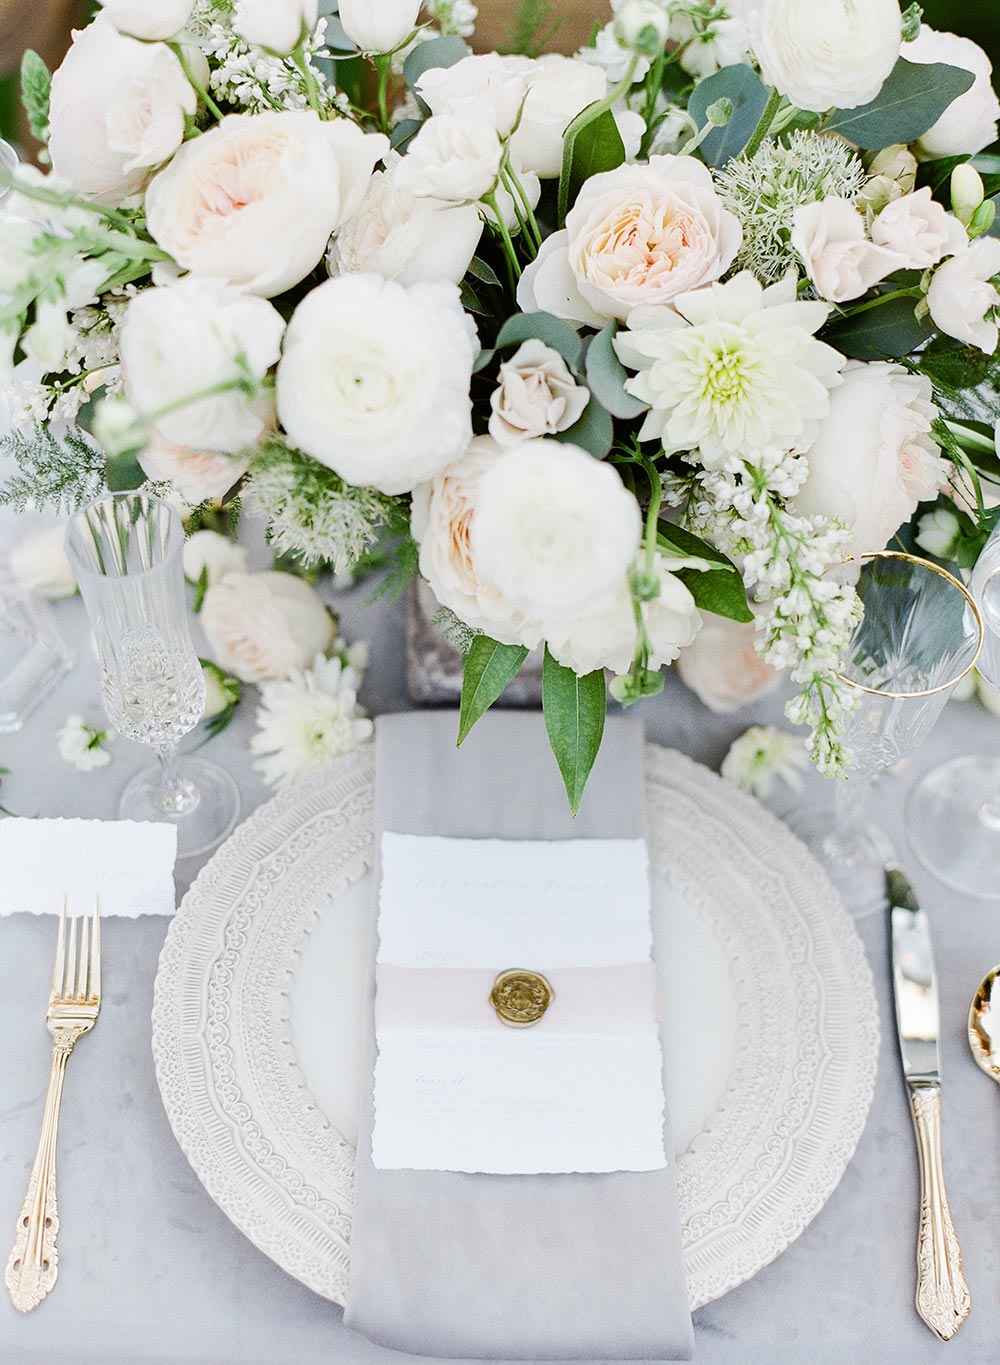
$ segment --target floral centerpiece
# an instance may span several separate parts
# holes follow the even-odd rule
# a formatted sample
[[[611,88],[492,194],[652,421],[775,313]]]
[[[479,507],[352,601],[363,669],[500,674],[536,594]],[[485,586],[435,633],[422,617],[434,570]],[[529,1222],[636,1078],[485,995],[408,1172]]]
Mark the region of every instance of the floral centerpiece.
[[[860,610],[852,588],[829,570],[901,532],[962,565],[972,562],[993,522],[1000,241],[993,233],[1000,163],[979,153],[996,137],[999,107],[984,52],[965,38],[933,31],[889,0],[616,0],[613,16],[575,56],[538,53],[552,11],[522,4],[508,55],[470,53],[474,5],[457,0],[283,0],[107,0],[52,77],[33,53],[24,60],[24,97],[51,170],[18,169],[0,229],[0,369],[11,388],[19,471],[4,496],[74,506],[103,486],[171,488],[192,504],[252,505],[266,516],[276,551],[341,572],[388,543],[400,578],[422,573],[466,656],[459,738],[501,694],[532,648],[544,646],[543,711],[574,808],[601,741],[607,690],[624,706],[662,689],[661,669],[694,641],[707,616],[754,640],[761,659],[799,684],[787,714],[810,729],[812,757],[827,774],[844,771],[843,731],[852,696],[836,679],[837,658]]]

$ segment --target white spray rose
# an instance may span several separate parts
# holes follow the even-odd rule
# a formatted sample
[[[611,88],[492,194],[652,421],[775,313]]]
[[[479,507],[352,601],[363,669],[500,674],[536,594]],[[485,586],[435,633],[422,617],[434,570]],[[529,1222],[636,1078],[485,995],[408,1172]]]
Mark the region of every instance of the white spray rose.
[[[249,43],[282,54],[289,53],[299,46],[304,34],[310,34],[315,30],[318,20],[318,0],[237,0],[233,15],[233,29]]]
[[[971,88],[950,104],[938,120],[917,142],[918,153],[928,158],[973,154],[985,148],[997,138],[1000,103],[992,85],[992,64],[983,49],[969,38],[946,32],[938,32],[923,23],[916,39],[903,45],[902,54],[909,61],[921,63],[942,63],[973,72],[975,80]]]
[[[564,358],[555,350],[535,337],[523,343],[510,359],[500,365],[498,375],[499,382],[491,397],[490,434],[499,445],[512,446],[528,438],[550,435],[570,428],[581,417],[590,399],[589,390],[576,382]]]
[[[100,0],[104,12],[119,31],[135,38],[147,40],[165,40],[173,37],[181,31],[190,19],[193,8],[193,0],[156,0],[155,4],[147,0]]]
[[[187,538],[183,551],[183,572],[189,582],[197,585],[205,574],[207,586],[211,587],[222,580],[231,573],[246,573],[248,566],[247,551],[231,537],[209,530],[199,530]]]
[[[58,525],[31,533],[15,543],[8,556],[8,568],[16,584],[21,588],[51,599],[68,597],[75,593],[77,586],[74,571],[65,550],[66,526]]]
[[[808,516],[818,515],[841,520],[852,534],[848,554],[857,555],[882,549],[898,528],[911,517],[919,502],[933,498],[948,475],[948,467],[930,433],[936,414],[930,381],[925,377],[911,374],[898,364],[882,362],[848,362],[843,371],[841,385],[831,393],[831,409],[806,457],[810,475],[794,501],[797,514]]]
[[[242,681],[253,683],[284,679],[291,671],[303,669],[330,646],[334,636],[334,623],[315,590],[298,576],[277,572],[231,573],[207,590],[199,617],[216,664]]]
[[[606,72],[588,61],[557,54],[548,54],[530,63],[531,70],[526,72],[528,91],[520,122],[510,144],[512,154],[523,168],[543,178],[554,178],[560,175],[563,149],[563,134],[569,123],[587,106],[606,97],[609,86]],[[636,155],[646,126],[640,115],[625,110],[614,113],[629,158]]]
[[[472,554],[478,573],[530,620],[559,621],[583,614],[605,595],[619,590],[637,553],[642,529],[638,505],[612,466],[595,459],[576,446],[547,439],[523,442],[484,474],[479,486],[477,511],[469,532]]]
[[[947,260],[934,272],[928,291],[927,300],[933,322],[946,334],[975,346],[988,355],[992,355],[998,347],[998,315],[1000,311],[1000,292],[994,282],[1000,274],[1000,238],[982,237],[972,242],[966,251]]]
[[[932,199],[929,186],[901,197],[888,204],[875,218],[871,227],[872,241],[899,256],[907,268],[924,269],[936,264],[945,256],[954,255],[968,246],[968,236],[961,222]]]
[[[800,206],[795,212],[791,242],[821,297],[837,303],[858,298],[876,283],[905,265],[901,256],[869,240],[866,234],[864,219],[852,203],[837,196]]]
[[[330,255],[331,274],[374,273],[405,285],[446,280],[459,284],[468,269],[485,226],[475,205],[452,204],[421,197],[395,184],[390,176],[378,171],[372,177],[362,206],[339,230]]]
[[[480,119],[485,113],[490,115],[500,136],[506,138],[519,119],[528,91],[527,78],[535,64],[528,58],[491,53],[466,57],[448,68],[431,68],[420,76],[416,85],[416,92],[434,115],[447,114],[462,118]]]
[[[245,374],[260,382],[279,358],[284,322],[273,305],[219,281],[190,276],[175,285],[144,290],[130,302],[121,334],[121,357],[127,395],[135,410],[148,419],[162,440],[189,450],[237,453],[256,443],[273,419],[273,400],[267,393],[251,396],[239,389],[227,389],[191,402],[184,401],[205,390],[232,382]],[[180,406],[158,416],[161,409],[176,404]]]
[[[764,79],[800,109],[823,113],[832,107],[853,108],[873,101],[900,54],[902,38],[901,14],[897,0],[749,0],[748,16],[752,45]]]
[[[85,29],[73,33],[73,45],[51,81],[49,153],[54,171],[81,193],[112,207],[143,190],[153,169],[168,160],[183,143],[186,116],[194,116],[198,99],[175,54],[165,45],[138,41],[121,33],[103,12]],[[208,67],[200,53],[189,53],[194,70],[207,81]]]
[[[663,50],[670,35],[670,19],[663,7],[654,0],[625,0],[617,9],[614,21],[614,32],[622,45],[648,58],[654,57]]]
[[[465,451],[471,438],[470,372],[479,350],[474,325],[462,308],[457,287],[450,283],[403,285],[371,275],[345,275],[317,287],[300,303],[289,325],[277,379],[277,398],[281,422],[295,444],[350,483],[394,494],[406,492],[437,474]]]
[[[780,674],[760,657],[756,647],[757,631],[755,623],[738,622],[710,614],[694,642],[682,651],[677,661],[677,670],[683,682],[709,709],[717,713],[727,713],[750,704],[770,692],[778,685]]]
[[[139,463],[147,477],[152,481],[169,483],[189,506],[196,506],[204,502],[220,500],[248,470],[251,458],[249,454],[235,455],[189,449],[171,444],[154,431],[149,441],[138,457]],[[269,418],[273,410],[269,403],[267,409]]]
[[[503,153],[503,146],[490,115],[486,113],[479,116],[463,117],[449,114],[431,115],[409,144],[407,154],[394,172],[394,181],[414,194],[459,203],[478,200],[496,185]]]
[[[590,178],[584,185],[566,219],[566,228],[546,239],[535,261],[526,269],[518,285],[518,303],[524,311],[544,310],[579,323],[601,327],[614,318],[624,321],[635,307],[670,303],[681,294],[720,278],[734,260],[743,238],[739,220],[725,208],[715,192],[710,171],[693,157],[659,156],[642,165],[625,165]]]
[[[323,121],[313,111],[285,111],[252,115],[230,115],[212,129],[184,145],[167,168],[152,181],[145,200],[150,234],[182,267],[197,274],[225,279],[265,298],[280,294],[307,276],[323,258],[332,234],[361,205],[373,167],[389,148],[382,134],[365,134],[346,117]]]
[[[344,30],[363,52],[381,54],[395,50],[407,40],[416,26],[423,0],[340,0],[339,17]]]

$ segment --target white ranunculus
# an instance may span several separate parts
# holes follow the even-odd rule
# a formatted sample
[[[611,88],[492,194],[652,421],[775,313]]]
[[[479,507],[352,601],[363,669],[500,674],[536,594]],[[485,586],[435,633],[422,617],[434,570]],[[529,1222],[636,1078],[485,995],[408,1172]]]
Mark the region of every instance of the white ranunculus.
[[[988,355],[994,354],[998,345],[998,318],[1000,314],[1000,292],[993,281],[1000,273],[1000,238],[981,237],[971,243],[967,250],[943,262],[934,273],[928,291],[927,300],[933,322],[946,334],[975,346]]]
[[[182,30],[190,18],[194,7],[194,0],[155,0],[155,4],[147,0],[100,0],[104,12],[119,31],[134,38],[146,40],[163,40],[172,38]]]
[[[710,614],[694,642],[679,654],[677,670],[682,680],[709,709],[718,713],[731,712],[764,696],[777,686],[781,675],[762,659],[756,648],[757,631],[755,623],[738,622]]]
[[[597,460],[576,446],[547,439],[525,441],[485,472],[479,486],[477,512],[469,531],[472,554],[478,573],[530,620],[564,620],[577,616],[623,584],[638,550],[642,527],[638,504],[611,465]]]
[[[510,142],[511,152],[523,168],[543,178],[554,178],[560,175],[563,150],[563,135],[568,124],[587,106],[606,97],[608,90],[608,76],[601,68],[579,58],[555,54],[547,54],[533,62],[527,75],[528,93],[523,109],[520,123]],[[625,110],[616,112],[615,116],[628,156],[636,155],[645,124],[639,115]]]
[[[724,208],[713,187],[711,172],[693,157],[659,156],[642,165],[624,165],[588,179],[566,218],[566,229],[547,238],[535,261],[524,271],[518,287],[518,302],[524,311],[544,310],[578,323],[602,327],[611,319],[625,320],[635,307],[669,304],[679,295],[720,278],[734,260],[743,238],[739,220]]]
[[[541,629],[514,609],[501,591],[478,574],[469,534],[479,505],[479,490],[484,475],[507,454],[491,437],[476,437],[462,456],[432,480],[414,489],[411,514],[411,530],[420,547],[419,568],[441,605],[453,611],[463,622],[503,643],[533,646],[541,642]]]
[[[237,0],[233,14],[232,25],[236,33],[252,44],[280,54],[290,53],[299,46],[304,34],[311,34],[316,28],[319,11],[318,0]]]
[[[18,587],[51,599],[59,599],[73,595],[77,588],[75,574],[65,550],[65,525],[57,525],[31,533],[16,542],[8,554],[8,569]]]
[[[314,289],[299,305],[289,325],[277,378],[278,408],[282,424],[294,443],[352,484],[376,488],[387,494],[401,494],[432,478],[465,451],[471,438],[470,373],[479,348],[474,325],[462,308],[456,285],[444,282],[409,286],[368,274],[337,277]]]
[[[462,118],[477,119],[489,113],[500,136],[506,138],[519,119],[528,91],[527,78],[535,66],[529,58],[492,54],[470,55],[448,68],[431,68],[419,76],[415,90],[434,115],[447,114]]]
[[[154,168],[169,160],[184,141],[186,116],[194,116],[198,99],[176,55],[164,44],[142,42],[122,34],[103,12],[85,29],[74,32],[72,47],[51,80],[49,149],[54,172],[80,192],[107,206],[115,206],[144,188]],[[189,52],[193,67],[207,82],[207,65],[203,55]]]
[[[277,296],[303,279],[322,260],[333,232],[357,210],[363,199],[374,166],[389,148],[382,134],[365,134],[350,120],[338,117],[325,122],[313,111],[286,111],[230,116],[204,134],[187,142],[148,188],[146,203],[148,229],[154,238],[185,270],[226,280],[264,297]]]
[[[247,550],[230,537],[208,529],[195,532],[186,540],[183,551],[183,572],[189,582],[196,584],[205,576],[207,586],[211,587],[222,580],[231,573],[246,573],[248,566]]]
[[[152,481],[169,483],[187,504],[195,506],[207,501],[213,502],[221,499],[248,470],[251,458],[249,454],[237,455],[192,450],[171,444],[155,433],[138,457],[139,463],[147,477]]]
[[[126,392],[134,409],[148,420],[162,441],[191,450],[238,454],[257,442],[273,419],[273,399],[265,393],[252,397],[236,388],[214,393],[190,403],[185,399],[248,375],[259,382],[278,361],[284,322],[273,305],[219,281],[189,276],[177,284],[144,290],[130,302],[122,330],[120,346]]]
[[[872,102],[901,54],[902,26],[898,0],[749,0],[748,17],[752,43],[764,80],[801,109],[822,113],[833,107],[852,108]]]
[[[418,196],[459,203],[475,201],[491,191],[496,184],[503,155],[503,146],[490,115],[486,113],[479,116],[431,115],[409,144],[407,154],[393,172],[394,182]]]
[[[460,283],[469,267],[485,226],[477,206],[442,202],[417,196],[396,184],[384,172],[375,172],[360,208],[338,231],[330,256],[331,274],[373,273],[406,285],[444,280]]]
[[[850,201],[834,196],[798,207],[795,211],[791,241],[818,293],[825,299],[837,303],[858,298],[874,285],[906,264],[900,255],[869,240],[866,234],[864,218]]]
[[[416,26],[423,0],[340,0],[339,11],[340,22],[348,36],[365,53],[383,54],[394,50],[407,41]]]
[[[937,414],[928,378],[910,373],[898,364],[883,362],[849,362],[844,369],[841,384],[831,395],[831,410],[821,425],[817,439],[807,452],[808,479],[794,500],[797,514],[840,519],[852,535],[847,553],[855,556],[882,549],[898,528],[912,516],[919,502],[935,497],[949,470],[930,431]]]
[[[975,80],[971,88],[950,104],[937,121],[917,142],[918,153],[928,158],[975,154],[997,139],[1000,103],[992,84],[992,64],[983,49],[971,39],[948,32],[938,32],[923,23],[916,39],[903,45],[902,54],[909,61],[921,63],[941,63],[965,69],[973,73]]]
[[[513,446],[528,438],[551,435],[568,429],[581,417],[591,397],[588,388],[577,383],[562,355],[536,337],[524,342],[512,356],[500,365],[498,375],[499,382],[491,397],[490,435],[501,445]]]
[[[215,663],[244,682],[255,683],[285,679],[291,671],[306,668],[318,654],[325,652],[334,638],[334,622],[314,588],[295,575],[273,571],[256,573],[231,573],[207,590],[199,617]]]
[[[932,199],[929,186],[901,197],[888,204],[875,218],[871,227],[872,241],[899,256],[907,268],[924,269],[936,264],[945,256],[954,255],[968,246],[968,236],[961,222]]]

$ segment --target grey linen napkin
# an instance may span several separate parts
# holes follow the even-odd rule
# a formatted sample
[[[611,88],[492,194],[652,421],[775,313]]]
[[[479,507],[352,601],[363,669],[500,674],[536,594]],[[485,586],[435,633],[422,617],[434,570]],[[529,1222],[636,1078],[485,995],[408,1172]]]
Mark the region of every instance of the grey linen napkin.
[[[375,1049],[372,984],[367,1010],[351,1254],[351,1287],[345,1322],[375,1342],[404,1352],[449,1358],[552,1360],[690,1360],[694,1345],[682,1263],[674,1163],[659,1171],[600,1174],[499,1175],[374,1168],[371,1159]],[[501,838],[640,837],[646,834],[643,736],[638,722],[612,718],[578,816],[573,820],[539,713],[489,712],[457,752],[457,715],[441,712],[381,717],[376,726],[375,850],[383,832]],[[673,1153],[667,1119],[666,1151]]]

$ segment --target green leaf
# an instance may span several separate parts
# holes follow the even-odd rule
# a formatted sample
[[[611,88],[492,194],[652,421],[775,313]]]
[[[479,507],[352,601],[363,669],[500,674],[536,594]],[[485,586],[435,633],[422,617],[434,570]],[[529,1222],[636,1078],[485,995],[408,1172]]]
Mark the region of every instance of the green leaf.
[[[496,341],[496,350],[515,346],[530,338],[538,338],[554,349],[573,367],[579,367],[582,347],[581,338],[574,328],[566,321],[544,312],[514,314],[501,328]]]
[[[40,141],[47,142],[49,127],[49,111],[51,84],[51,75],[43,59],[34,51],[29,49],[23,55],[20,72],[22,101],[32,133]]]
[[[935,399],[942,415],[953,420],[985,422],[992,427],[1000,418],[1000,357],[986,354],[975,347],[939,334],[926,346],[917,361],[919,369],[930,378],[935,388]]]
[[[466,279],[460,286],[460,302],[465,310],[481,316],[489,316],[489,310],[483,303],[476,291]]]
[[[501,287],[501,281],[489,264],[478,256],[474,256],[468,268],[468,273],[481,282],[493,286]]]
[[[688,112],[700,129],[707,123],[709,107],[723,98],[730,100],[733,107],[732,116],[725,125],[710,132],[700,144],[700,153],[710,166],[721,166],[743,150],[756,128],[768,102],[768,89],[750,66],[740,63],[722,69],[700,81],[695,87],[688,105]]]
[[[838,319],[824,329],[823,338],[847,356],[864,360],[897,359],[914,351],[933,334],[933,325],[927,321],[917,321],[914,312],[915,299],[905,297],[888,301],[855,316]]]
[[[755,618],[748,604],[746,590],[741,573],[733,561],[711,544],[680,527],[661,520],[658,524],[658,543],[662,549],[674,551],[686,557],[701,557],[716,566],[710,571],[684,568],[673,572],[687,586],[699,608],[739,622],[750,622]]]
[[[573,815],[577,814],[586,783],[602,743],[606,714],[606,687],[603,670],[598,670],[581,677],[557,662],[546,647],[543,666],[543,710],[547,733],[562,776]]]
[[[108,457],[106,479],[108,488],[110,492],[131,491],[137,489],[145,482],[146,476],[133,452]]]
[[[434,68],[449,68],[469,54],[469,48],[463,39],[455,35],[448,35],[439,37],[417,45],[406,58],[403,68],[403,75],[409,89],[416,95],[415,86],[424,72]],[[417,95],[418,102],[427,113],[427,108]]]
[[[462,744],[475,724],[492,705],[519,671],[529,653],[526,648],[502,644],[485,635],[479,635],[473,641],[465,656],[461,700],[458,745]]]
[[[558,195],[559,217],[561,223],[583,184],[594,175],[614,169],[626,161],[625,148],[613,112],[607,109],[589,122],[583,124],[575,134],[571,132],[566,136]],[[577,118],[584,118],[588,111],[584,110]]]
[[[614,351],[613,340],[617,330],[617,323],[612,323],[593,338],[587,351],[585,368],[587,380],[593,394],[612,416],[624,419],[631,419],[646,411],[649,406],[625,390],[625,381],[630,377]]]
[[[855,109],[835,110],[824,131],[837,132],[861,148],[874,150],[898,143],[908,143],[918,138],[930,128],[953,101],[968,90],[974,82],[973,72],[940,63],[912,63],[900,58],[874,100]]]
[[[604,458],[610,450],[613,439],[613,424],[611,416],[593,394],[582,415],[573,426],[556,434],[554,439],[579,446],[598,459]]]
[[[409,118],[401,120],[393,127],[390,138],[390,145],[393,150],[399,150],[422,128],[422,120]]]

